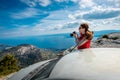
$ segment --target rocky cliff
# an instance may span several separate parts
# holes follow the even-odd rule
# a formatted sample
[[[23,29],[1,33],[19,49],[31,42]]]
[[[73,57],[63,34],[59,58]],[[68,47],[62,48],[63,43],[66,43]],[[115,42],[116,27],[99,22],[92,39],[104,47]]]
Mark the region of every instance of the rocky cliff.
[[[93,41],[92,42],[91,47],[94,48],[120,48],[120,33],[118,32],[116,33],[114,33],[106,34],[98,38],[97,40]]]

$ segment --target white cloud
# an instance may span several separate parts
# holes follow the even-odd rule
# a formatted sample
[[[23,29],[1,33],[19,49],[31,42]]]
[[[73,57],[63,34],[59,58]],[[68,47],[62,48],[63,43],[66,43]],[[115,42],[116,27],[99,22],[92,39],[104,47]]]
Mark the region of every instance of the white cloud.
[[[70,13],[68,11],[60,10],[61,11],[57,11],[51,12],[51,13],[50,15],[39,22],[31,26],[30,25],[15,25],[19,27],[20,26],[20,28],[17,28],[10,32],[12,36],[15,32],[16,37],[17,36],[22,35],[22,36],[35,35],[40,35],[49,34],[62,33],[71,32],[77,28],[75,27],[79,27],[75,25],[77,24],[78,26],[78,22],[76,21],[70,21],[68,17],[66,16]],[[62,14],[64,11],[64,15]]]
[[[58,10],[50,12],[50,15],[44,19],[50,19],[53,20],[51,19],[55,20],[53,19],[57,20],[61,20],[62,19],[63,20],[68,19],[68,14],[71,13],[70,11],[66,10]],[[64,13],[64,14],[63,15],[63,13]]]
[[[21,28],[16,30],[16,34],[20,36],[21,30],[23,35],[40,35],[49,34],[64,33],[75,31],[78,31],[78,28],[81,23],[86,22],[90,25],[90,30],[94,31],[105,30],[111,30],[111,29],[115,30],[120,29],[119,25],[116,21],[116,19],[120,19],[120,18],[116,17],[111,18],[107,19],[101,19],[97,20],[95,19],[91,20],[83,19],[82,17],[87,14],[94,14],[96,12],[102,12],[100,13],[115,11],[119,10],[119,8],[106,8],[102,9],[104,8],[100,6],[96,6],[92,7],[92,10],[84,11],[79,10],[73,11],[72,12],[68,10],[61,10],[50,12],[49,16],[48,16],[45,18],[41,20],[37,23],[31,27],[32,26],[24,26]],[[113,27],[114,26],[116,27]]]
[[[12,18],[17,19],[21,19],[33,17],[40,14],[39,13],[40,11],[38,9],[32,8],[28,8],[24,10],[17,13],[12,13],[11,16]]]
[[[72,21],[68,22],[62,25],[64,26],[61,28],[65,29],[70,28],[75,28],[79,27],[80,22],[78,21]]]
[[[54,0],[57,2],[63,2],[68,0]]]
[[[49,0],[38,0],[39,4],[40,5],[45,7],[51,4],[51,1]]]
[[[80,8],[90,8],[95,5],[97,5],[92,1],[94,0],[71,0],[72,2],[77,3],[79,4]]]
[[[73,20],[77,19],[74,17],[76,16],[74,16],[71,14],[69,14],[68,17],[69,18]]]
[[[31,26],[31,24],[28,25],[15,25],[19,27],[20,26],[20,28],[17,28],[5,34],[15,35],[17,36],[34,35],[53,34],[58,33],[62,33],[71,32],[75,30],[76,31],[78,31],[79,24],[85,22],[86,22],[90,25],[90,29],[94,31],[103,30],[120,30],[120,16],[110,17],[111,18],[98,19],[94,19],[88,20],[90,19],[86,19],[82,16],[87,15],[92,15],[97,13],[101,14],[106,13],[117,11],[120,11],[120,8],[110,7],[106,5],[106,7],[101,5],[97,5],[96,3],[91,0],[70,0],[76,3],[79,3],[79,5],[81,8],[78,7],[78,9],[74,8],[72,10],[74,11],[69,10],[69,7],[67,10],[63,9],[63,10],[50,11],[49,14],[50,12],[49,16],[48,16],[43,19],[39,21],[41,22],[36,22],[35,24]],[[11,17],[17,19],[22,19],[26,18],[35,17],[37,14],[38,16],[41,11],[37,10],[39,9],[32,8],[28,8],[20,12],[16,13],[12,13]],[[40,5],[44,7],[45,7],[51,4],[52,3],[51,1],[53,0],[33,0],[33,2],[28,2],[31,0],[21,0],[24,1],[28,1],[25,3],[32,6],[30,7],[33,7],[39,4]],[[58,2],[67,1],[65,0],[55,0]],[[119,0],[115,0],[117,4],[115,4],[119,6],[119,3],[117,1]],[[110,2],[115,1],[113,0],[109,0]],[[87,9],[87,8],[91,8],[92,9]],[[86,8],[85,10],[83,9]]]
[[[28,0],[19,0],[22,2],[26,4],[31,7],[32,7],[36,6],[36,2],[33,0],[34,1]]]
[[[76,11],[73,13],[68,15],[68,19],[69,18],[73,20],[75,20],[79,18],[80,19],[82,19],[83,15],[88,14],[90,12],[88,11],[82,11],[78,10],[80,11]]]
[[[96,13],[105,14],[105,13],[118,12],[120,11],[120,8],[110,8],[112,7],[108,8],[104,8],[101,6],[95,6],[93,7],[91,8],[93,9],[86,11],[87,10],[83,11],[79,10],[72,12],[74,13],[69,14],[69,16],[68,16],[70,19],[78,21],[78,23],[81,22],[79,23],[86,22],[90,25],[90,30],[94,31],[107,30],[120,30],[120,15],[119,15],[112,17],[107,18],[95,19],[90,20],[92,19],[88,20],[90,19],[84,19],[83,16],[86,15],[90,15],[91,14],[92,15]],[[96,14],[96,16],[98,15],[100,14]]]
[[[104,8],[104,9],[100,6],[95,6],[93,7],[92,8],[92,9],[87,11],[83,11],[79,10],[80,11],[74,11],[74,13],[68,15],[69,18],[73,20],[78,19],[101,19],[112,18],[119,15],[120,11],[120,8]],[[108,14],[108,15],[107,16],[107,14]]]
[[[57,27],[61,27],[57,25],[60,25],[68,22],[71,20],[68,18],[68,14],[72,12],[65,10],[59,10],[57,11],[50,12],[49,16],[48,16],[41,20],[42,24],[42,26],[48,27],[46,26],[48,26],[53,29]],[[63,15],[63,13],[64,13],[64,14]],[[39,24],[39,23],[38,22],[38,24]]]
[[[91,7],[96,4],[91,0],[81,0],[79,3],[80,7],[84,8]]]
[[[51,4],[51,0],[19,0],[22,2],[26,4],[31,7],[33,7],[37,6],[38,3],[39,5],[45,7]]]

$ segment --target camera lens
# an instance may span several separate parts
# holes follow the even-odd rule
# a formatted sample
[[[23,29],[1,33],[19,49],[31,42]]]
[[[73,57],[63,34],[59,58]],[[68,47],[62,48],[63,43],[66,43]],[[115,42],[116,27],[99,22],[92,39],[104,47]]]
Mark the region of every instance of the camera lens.
[[[73,33],[72,34],[71,32],[70,37],[73,37]]]
[[[72,37],[73,37],[73,34],[77,34],[75,31],[69,35]]]

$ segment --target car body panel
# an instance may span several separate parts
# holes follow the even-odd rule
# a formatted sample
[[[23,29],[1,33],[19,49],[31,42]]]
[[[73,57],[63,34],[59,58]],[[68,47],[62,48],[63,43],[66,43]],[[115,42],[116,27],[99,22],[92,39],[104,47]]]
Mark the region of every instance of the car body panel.
[[[120,80],[120,48],[92,48],[88,49],[84,49],[77,51],[71,53],[63,57],[56,65],[51,73],[50,77],[48,78],[53,79],[72,79],[89,80]]]

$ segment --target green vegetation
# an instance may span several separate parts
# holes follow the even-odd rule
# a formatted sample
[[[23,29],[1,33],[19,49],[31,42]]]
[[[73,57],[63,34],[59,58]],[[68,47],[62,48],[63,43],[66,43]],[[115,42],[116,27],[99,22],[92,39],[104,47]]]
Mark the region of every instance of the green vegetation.
[[[14,72],[19,70],[18,62],[16,58],[11,54],[7,54],[7,55],[3,57],[0,61],[0,77],[3,76],[7,75]]]

